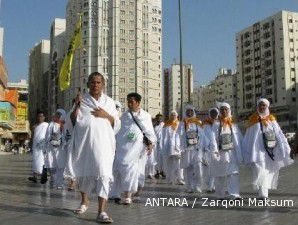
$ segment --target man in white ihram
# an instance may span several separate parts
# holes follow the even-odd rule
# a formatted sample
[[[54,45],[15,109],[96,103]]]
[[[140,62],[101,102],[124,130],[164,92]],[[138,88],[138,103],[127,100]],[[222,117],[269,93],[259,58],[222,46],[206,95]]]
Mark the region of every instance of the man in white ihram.
[[[69,144],[67,165],[66,166],[65,175],[75,180],[81,193],[82,200],[80,205],[74,212],[78,214],[85,213],[89,205],[89,200],[88,196],[94,191],[98,197],[98,214],[97,221],[101,223],[111,223],[114,221],[106,213],[106,206],[111,182],[113,178],[112,170],[115,153],[116,142],[115,141],[115,134],[120,128],[120,122],[114,101],[103,93],[105,86],[105,79],[100,73],[94,72],[89,76],[87,85],[89,89],[89,93],[87,93],[82,96],[78,95],[75,101],[75,105],[70,116],[73,124],[74,125],[71,140]]]

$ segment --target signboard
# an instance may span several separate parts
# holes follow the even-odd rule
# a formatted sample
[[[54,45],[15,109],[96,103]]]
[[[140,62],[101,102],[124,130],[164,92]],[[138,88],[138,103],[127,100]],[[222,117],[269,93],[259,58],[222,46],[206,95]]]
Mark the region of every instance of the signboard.
[[[5,122],[9,121],[14,120],[13,111],[13,107],[12,107],[11,103],[7,102],[0,102],[0,122]]]
[[[18,103],[17,112],[17,121],[23,121],[27,120],[28,107],[27,103],[21,102]]]
[[[16,121],[14,125],[13,130],[10,132],[15,133],[28,133],[29,131],[29,122],[27,121]]]
[[[16,109],[18,105],[18,91],[16,90],[6,90],[5,99],[6,101],[11,103]]]

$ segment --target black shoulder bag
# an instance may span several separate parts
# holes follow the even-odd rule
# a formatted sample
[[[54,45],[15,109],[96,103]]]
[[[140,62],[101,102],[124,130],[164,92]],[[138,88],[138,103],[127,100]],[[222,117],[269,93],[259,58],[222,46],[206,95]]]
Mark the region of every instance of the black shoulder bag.
[[[264,147],[269,157],[274,161],[274,154],[272,150],[273,149],[268,148],[266,141],[266,137],[264,132],[263,129],[263,125],[261,120],[259,117],[260,129],[261,127],[262,136]]]
[[[136,120],[135,117],[134,117],[132,112],[130,111],[129,111],[131,115],[133,120],[134,120],[135,123],[141,131],[143,135],[143,142],[146,146],[150,146],[152,143],[147,137],[143,131],[143,130],[139,124]]]

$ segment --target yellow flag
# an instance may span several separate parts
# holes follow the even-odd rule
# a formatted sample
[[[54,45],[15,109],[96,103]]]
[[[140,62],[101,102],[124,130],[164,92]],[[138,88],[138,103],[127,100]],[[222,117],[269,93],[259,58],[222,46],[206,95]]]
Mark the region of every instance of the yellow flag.
[[[82,41],[82,17],[80,14],[79,19],[79,20],[76,25],[73,37],[71,39],[67,52],[67,54],[64,59],[60,70],[59,77],[59,82],[60,90],[63,91],[70,87],[71,73],[72,65],[73,61],[74,53],[77,48],[81,47]]]

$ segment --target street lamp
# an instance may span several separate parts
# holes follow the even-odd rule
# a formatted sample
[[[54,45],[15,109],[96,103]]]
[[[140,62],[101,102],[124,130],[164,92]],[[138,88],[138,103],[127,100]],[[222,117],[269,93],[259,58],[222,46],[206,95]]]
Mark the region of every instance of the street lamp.
[[[183,115],[183,65],[182,48],[182,31],[181,16],[182,12],[181,14],[181,0],[178,0],[179,10],[179,26],[180,42],[180,84],[181,92],[180,90],[181,94],[181,119]]]

